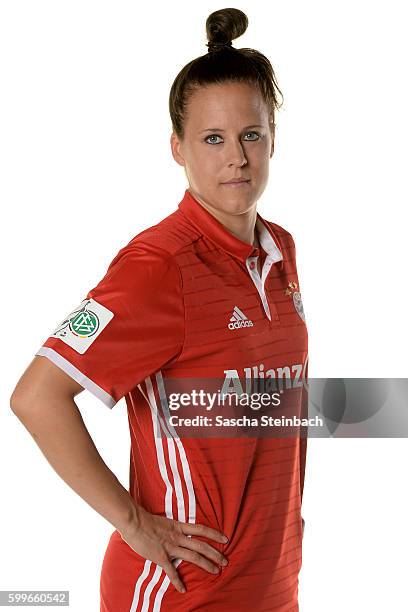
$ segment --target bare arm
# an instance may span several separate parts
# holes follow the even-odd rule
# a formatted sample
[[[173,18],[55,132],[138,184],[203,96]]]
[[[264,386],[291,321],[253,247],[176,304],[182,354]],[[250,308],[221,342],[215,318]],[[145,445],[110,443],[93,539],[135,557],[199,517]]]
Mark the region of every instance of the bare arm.
[[[132,498],[100,456],[85,425],[80,412],[73,397],[83,390],[82,386],[72,379],[45,357],[36,356],[20,380],[12,395],[10,404],[13,411],[32,436],[50,464],[63,480],[91,506],[121,532],[132,518],[134,507]]]
[[[206,543],[187,537],[191,534],[210,537],[223,544],[222,534],[212,528],[196,524],[187,524],[151,514],[135,503],[131,496],[101,458],[85,425],[74,398],[84,388],[44,356],[35,356],[32,362],[19,380],[10,400],[12,410],[29,432],[50,464],[63,480],[92,507],[115,527],[124,539],[135,551],[163,567],[176,588],[181,591],[183,586],[171,561],[172,557],[186,559],[211,572],[215,566],[209,559],[219,564],[223,557],[221,553]]]

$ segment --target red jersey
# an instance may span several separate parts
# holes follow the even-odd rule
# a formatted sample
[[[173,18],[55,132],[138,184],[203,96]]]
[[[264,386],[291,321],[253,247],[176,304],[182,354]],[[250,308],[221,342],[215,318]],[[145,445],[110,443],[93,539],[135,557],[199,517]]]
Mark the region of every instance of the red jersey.
[[[229,537],[227,544],[205,540],[227,557],[228,563],[216,576],[186,560],[173,561],[188,592],[179,594],[161,567],[140,555],[123,540],[117,530],[112,533],[104,557],[101,576],[101,612],[196,611],[233,612],[293,612],[298,610],[298,576],[302,561],[302,525],[301,510],[306,450],[305,440],[294,438],[250,437],[179,437],[170,423],[166,381],[208,378],[224,380],[238,376],[292,379],[307,374],[307,331],[297,275],[294,240],[289,232],[257,214],[256,227],[263,252],[261,276],[256,268],[260,250],[233,235],[186,190],[176,210],[157,224],[139,233],[117,253],[100,282],[88,292],[81,304],[66,317],[35,354],[47,357],[110,408],[125,396],[131,437],[130,495],[148,511],[172,519],[211,526]]]

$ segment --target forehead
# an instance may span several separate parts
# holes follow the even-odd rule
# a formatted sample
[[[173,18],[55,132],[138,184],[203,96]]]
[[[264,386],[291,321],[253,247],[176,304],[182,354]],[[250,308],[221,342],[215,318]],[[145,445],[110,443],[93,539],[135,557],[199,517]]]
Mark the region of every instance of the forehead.
[[[188,104],[187,121],[193,127],[200,126],[209,122],[208,127],[215,125],[220,127],[220,122],[237,121],[242,121],[248,124],[266,120],[268,115],[267,106],[258,88],[254,85],[246,83],[225,83],[200,87],[191,95]]]

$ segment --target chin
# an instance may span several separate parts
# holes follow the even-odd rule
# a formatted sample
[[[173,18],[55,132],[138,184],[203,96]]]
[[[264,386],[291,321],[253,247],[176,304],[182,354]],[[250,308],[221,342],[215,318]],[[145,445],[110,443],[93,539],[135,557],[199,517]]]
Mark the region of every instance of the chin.
[[[245,197],[241,196],[242,197],[231,197],[223,200],[223,207],[225,211],[230,213],[239,214],[246,212],[255,204],[254,199],[249,194]]]

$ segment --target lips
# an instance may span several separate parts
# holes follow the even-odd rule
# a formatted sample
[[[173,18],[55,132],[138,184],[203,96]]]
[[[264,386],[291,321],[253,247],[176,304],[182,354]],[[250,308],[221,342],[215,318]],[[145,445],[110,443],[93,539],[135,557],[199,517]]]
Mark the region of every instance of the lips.
[[[223,184],[233,184],[238,183],[249,182],[250,179],[240,178],[236,179],[232,179],[229,181],[224,182]]]
[[[246,180],[242,180],[222,183],[223,186],[231,190],[240,190],[244,191],[249,185],[250,184],[250,180],[248,179]]]

